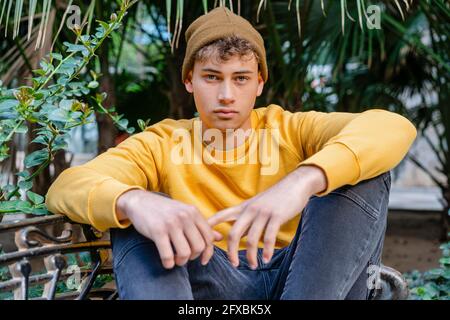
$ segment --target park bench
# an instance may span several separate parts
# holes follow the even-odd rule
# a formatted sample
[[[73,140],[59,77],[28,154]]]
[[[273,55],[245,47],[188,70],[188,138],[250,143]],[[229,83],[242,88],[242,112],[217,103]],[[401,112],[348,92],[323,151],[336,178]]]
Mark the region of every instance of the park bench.
[[[90,226],[71,221],[64,215],[51,215],[30,218],[0,223],[0,245],[3,252],[0,257],[0,297],[18,300],[60,300],[75,299],[79,300],[90,299],[114,300],[119,298],[113,280],[112,255],[108,232],[102,233]],[[392,268],[382,265],[380,273],[380,288],[375,291],[374,300],[389,300],[406,299],[408,295],[407,284],[401,273]],[[107,285],[96,284],[97,279],[105,277],[111,280]],[[40,286],[40,290],[30,296],[31,288]],[[5,239],[12,239],[7,249]]]

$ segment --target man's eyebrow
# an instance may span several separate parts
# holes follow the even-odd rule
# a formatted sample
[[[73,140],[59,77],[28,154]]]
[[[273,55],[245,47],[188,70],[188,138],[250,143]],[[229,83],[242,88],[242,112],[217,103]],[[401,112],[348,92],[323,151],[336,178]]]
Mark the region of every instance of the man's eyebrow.
[[[218,70],[210,68],[204,68],[200,70],[203,72],[208,72],[220,74],[221,72]],[[233,72],[233,74],[249,74],[253,73],[253,71],[244,69],[239,71]]]

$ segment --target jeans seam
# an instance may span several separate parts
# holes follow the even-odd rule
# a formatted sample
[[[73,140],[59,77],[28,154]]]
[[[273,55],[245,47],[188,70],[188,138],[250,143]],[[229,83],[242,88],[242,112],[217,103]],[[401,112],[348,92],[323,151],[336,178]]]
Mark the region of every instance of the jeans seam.
[[[292,268],[293,262],[298,251],[299,246],[300,238],[299,238],[295,248],[294,254],[292,256],[289,266],[285,282],[283,288],[282,293],[281,291],[280,300],[281,298],[285,292],[287,287],[288,287],[289,278],[292,272]]]
[[[269,281],[265,271],[259,270],[262,271],[262,274],[264,286],[264,291],[266,299],[269,300],[269,294],[268,290],[269,286],[268,281]],[[263,262],[261,256],[260,256],[258,251],[256,256],[258,265],[258,266],[262,266],[263,264]]]
[[[124,259],[129,253],[131,250],[141,245],[146,244],[148,243],[144,241],[135,240],[131,240],[132,244],[128,245],[128,242],[126,248],[125,247],[123,248],[122,249],[117,256],[117,261],[115,264],[113,261],[113,265],[117,268],[121,265]]]
[[[391,187],[392,181],[390,171],[388,171],[388,173],[387,171],[383,177],[383,180],[388,192],[389,192]]]
[[[267,272],[262,272],[264,287],[264,289],[266,300],[269,300],[270,298],[269,291],[270,283],[268,283],[269,281],[268,277],[266,273]]]
[[[374,208],[360,197],[358,194],[353,191],[349,190],[345,191],[347,192],[334,191],[330,193],[332,194],[339,195],[344,197],[350,200],[356,204],[368,214],[370,218],[371,218],[376,221],[378,218],[380,214],[379,210],[378,210]],[[351,196],[346,193],[349,193],[353,196]]]
[[[338,299],[343,297],[344,285],[349,282],[348,281],[353,274],[354,274],[356,269],[359,264],[358,265],[358,261],[360,261],[362,257],[367,250],[370,242],[369,241],[369,237],[366,237],[364,247],[361,251],[361,252],[356,261],[354,265],[353,270],[349,273],[345,279],[340,291],[338,295]],[[373,231],[374,226],[372,223],[371,230]]]
[[[367,237],[365,242],[365,246],[357,260],[358,261],[360,260],[364,253],[365,252],[366,252],[370,243],[369,241],[369,237]],[[360,264],[356,263],[353,265],[355,266],[354,268],[346,278],[344,282],[344,284],[347,283],[351,275],[355,273],[356,267]],[[373,230],[375,226],[375,224],[372,224],[371,226],[371,230],[375,232],[380,228]],[[342,297],[343,289],[344,291],[344,287],[343,285],[340,293],[339,296]],[[371,255],[368,260],[369,261],[371,261],[372,257],[372,255]],[[368,294],[366,291],[366,300],[368,295]]]

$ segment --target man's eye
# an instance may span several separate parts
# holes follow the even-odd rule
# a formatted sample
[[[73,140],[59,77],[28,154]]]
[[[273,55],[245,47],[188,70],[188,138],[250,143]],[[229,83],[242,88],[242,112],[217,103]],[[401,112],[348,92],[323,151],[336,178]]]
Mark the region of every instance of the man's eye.
[[[248,80],[249,78],[245,76],[239,76],[236,78],[238,82],[244,82]]]
[[[216,75],[207,75],[205,76],[207,80],[217,80],[218,79]]]

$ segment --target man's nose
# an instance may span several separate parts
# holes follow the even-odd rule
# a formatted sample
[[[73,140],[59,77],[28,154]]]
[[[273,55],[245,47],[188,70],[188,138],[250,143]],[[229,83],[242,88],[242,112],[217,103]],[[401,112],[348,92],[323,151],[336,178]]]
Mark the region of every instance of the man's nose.
[[[235,99],[231,82],[229,81],[223,81],[220,87],[219,92],[218,98],[220,103],[226,105],[233,103]]]

